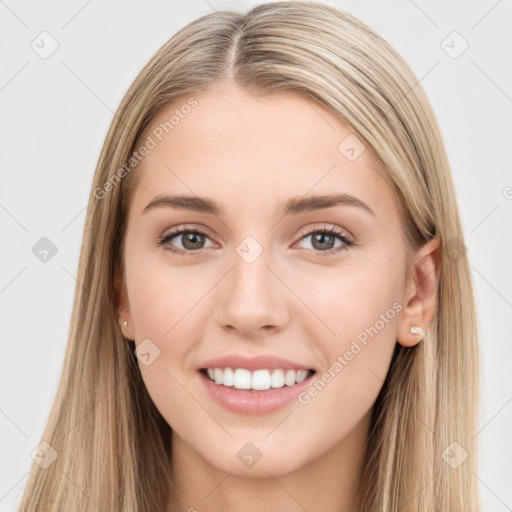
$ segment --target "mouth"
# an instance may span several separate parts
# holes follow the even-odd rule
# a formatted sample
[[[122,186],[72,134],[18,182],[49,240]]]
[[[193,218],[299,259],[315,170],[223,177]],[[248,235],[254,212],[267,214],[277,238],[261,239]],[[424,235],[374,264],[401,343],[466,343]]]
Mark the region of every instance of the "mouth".
[[[208,379],[220,387],[238,391],[261,392],[293,387],[311,378],[316,372],[312,369],[302,369],[298,370],[290,369],[261,369],[251,370],[244,368],[217,367],[215,368],[201,368],[199,371]]]

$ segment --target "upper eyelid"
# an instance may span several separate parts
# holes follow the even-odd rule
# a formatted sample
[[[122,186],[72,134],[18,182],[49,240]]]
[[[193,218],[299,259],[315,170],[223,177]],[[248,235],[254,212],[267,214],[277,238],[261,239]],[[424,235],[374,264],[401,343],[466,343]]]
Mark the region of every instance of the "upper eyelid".
[[[344,228],[339,227],[334,225],[330,226],[326,226],[324,222],[324,225],[316,227],[301,230],[301,234],[305,236],[310,236],[312,233],[325,231],[333,234],[339,236],[346,236],[347,238],[354,239],[353,235],[347,230]]]

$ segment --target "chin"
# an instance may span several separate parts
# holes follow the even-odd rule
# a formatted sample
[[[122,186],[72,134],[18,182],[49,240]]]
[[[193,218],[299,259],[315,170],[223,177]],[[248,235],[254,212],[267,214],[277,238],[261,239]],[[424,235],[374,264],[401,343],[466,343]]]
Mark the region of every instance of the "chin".
[[[218,449],[210,450],[206,458],[211,465],[226,473],[230,473],[235,476],[261,478],[277,477],[293,473],[309,461],[304,457],[305,453],[303,446],[299,451],[293,446],[281,444],[281,450],[272,443],[256,440],[249,433],[244,441],[233,440],[228,449],[224,446],[219,446]]]

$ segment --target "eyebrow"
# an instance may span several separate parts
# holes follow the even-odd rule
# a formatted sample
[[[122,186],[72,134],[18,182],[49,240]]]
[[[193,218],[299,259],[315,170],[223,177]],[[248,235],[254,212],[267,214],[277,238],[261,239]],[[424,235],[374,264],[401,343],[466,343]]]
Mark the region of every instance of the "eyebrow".
[[[311,196],[291,198],[287,201],[279,208],[278,213],[284,216],[290,215],[294,215],[306,212],[324,209],[342,205],[359,207],[375,217],[375,212],[365,203],[359,199],[351,195],[342,193]],[[161,207],[166,207],[179,210],[184,210],[215,215],[216,216],[222,216],[224,212],[223,208],[212,199],[195,196],[173,195],[159,195],[154,198],[144,209],[142,213]]]

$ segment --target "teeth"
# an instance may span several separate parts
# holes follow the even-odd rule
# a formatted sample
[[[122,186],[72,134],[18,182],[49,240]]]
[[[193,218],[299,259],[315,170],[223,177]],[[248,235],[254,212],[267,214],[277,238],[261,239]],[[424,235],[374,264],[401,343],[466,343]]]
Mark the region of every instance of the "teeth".
[[[270,389],[271,385],[271,379],[270,374],[268,370],[257,370],[252,373],[252,389],[261,390],[266,390]]]
[[[288,370],[285,375],[284,377],[284,381],[287,386],[291,386],[295,384],[295,378],[296,372],[293,370]]]
[[[234,373],[234,386],[238,389],[251,389],[251,372],[246,369],[236,369]]]
[[[272,373],[271,380],[271,387],[274,388],[279,388],[283,387],[285,382],[284,379],[284,374],[283,370],[277,369]]]
[[[223,373],[223,379],[222,384],[226,386],[233,386],[235,382],[234,373],[232,369],[230,368],[226,368]]]
[[[306,370],[300,370],[297,372],[296,381],[298,384],[306,379],[308,375],[308,371]]]
[[[246,369],[218,368],[207,368],[208,377],[217,384],[238,389],[248,390],[251,389],[260,391],[272,388],[280,388],[284,386],[292,386],[305,380],[309,376],[309,371],[305,370],[284,370],[280,369],[272,370],[262,369],[251,371]]]

